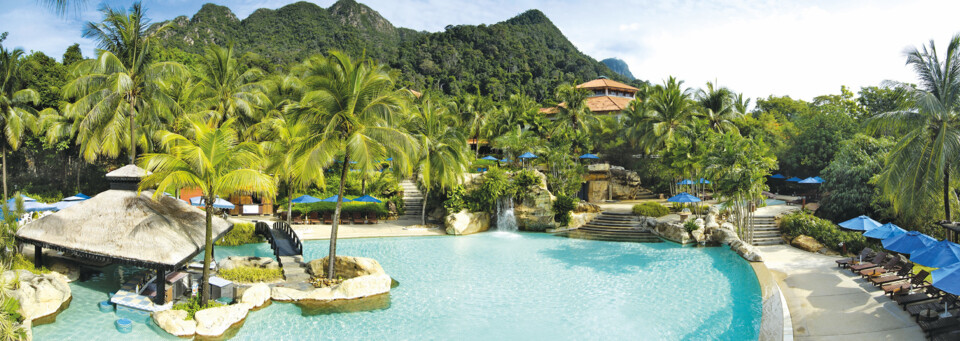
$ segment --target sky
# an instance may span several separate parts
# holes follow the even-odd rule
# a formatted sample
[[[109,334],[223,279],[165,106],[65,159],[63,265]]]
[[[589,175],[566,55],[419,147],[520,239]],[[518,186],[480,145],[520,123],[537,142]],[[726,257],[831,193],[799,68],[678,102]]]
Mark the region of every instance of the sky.
[[[491,24],[508,19],[528,9],[540,9],[584,53],[598,60],[614,56],[624,60],[636,77],[658,84],[671,75],[685,81],[687,87],[702,87],[709,80],[753,98],[784,95],[807,100],[819,95],[839,93],[841,85],[853,88],[878,85],[885,80],[916,82],[912,72],[905,64],[904,50],[934,41],[945,48],[951,36],[960,31],[956,13],[960,13],[960,1],[913,0],[909,1],[879,0],[788,1],[780,0],[622,0],[618,1],[526,0],[360,0],[397,26],[426,31],[441,31],[448,24]],[[132,1],[108,0],[100,2],[88,0],[83,7],[61,18],[35,0],[0,0],[0,32],[10,31],[5,47],[20,47],[28,51],[40,51],[59,59],[68,45],[80,43],[85,56],[93,55],[95,44],[81,36],[83,22],[100,20],[97,8],[105,3],[115,7],[129,7]],[[240,18],[244,18],[258,8],[279,8],[293,0],[143,0],[148,16],[155,22],[183,15],[191,16],[207,1],[227,6]],[[312,0],[322,7],[329,7],[335,0]]]

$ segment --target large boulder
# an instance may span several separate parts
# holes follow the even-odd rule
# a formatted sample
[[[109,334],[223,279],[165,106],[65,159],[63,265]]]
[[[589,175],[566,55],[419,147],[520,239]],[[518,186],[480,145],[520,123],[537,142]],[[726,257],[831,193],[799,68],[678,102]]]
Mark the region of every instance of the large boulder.
[[[486,231],[490,229],[490,214],[486,212],[470,212],[464,209],[457,213],[447,215],[445,221],[446,233],[453,235],[466,235]]]
[[[20,302],[22,315],[27,320],[35,320],[42,317],[53,316],[67,307],[71,298],[71,291],[66,277],[56,272],[37,275],[25,270],[4,271],[1,280],[5,283],[19,282],[17,289],[6,292]]]
[[[594,204],[584,201],[579,201],[576,207],[573,211],[573,213],[600,213],[601,209],[598,205]]]
[[[173,335],[180,337],[192,336],[196,334],[197,323],[193,320],[187,320],[188,312],[183,310],[176,310],[172,309],[163,311],[155,312],[152,315],[155,324],[164,330]]]
[[[614,200],[627,200],[636,199],[638,195],[642,192],[641,184],[641,180],[639,176],[636,172],[627,170],[625,168],[618,166],[610,166],[610,188]]]
[[[271,299],[271,290],[269,286],[262,283],[258,283],[245,290],[241,296],[239,302],[249,304],[254,308],[258,308],[264,306]]]
[[[303,291],[291,288],[275,287],[271,288],[271,296],[273,300],[282,301],[325,301],[349,299],[354,299],[387,293],[390,291],[392,280],[387,274],[377,274],[375,275],[368,275],[347,279],[338,284],[327,287],[318,288],[308,291]]]
[[[659,222],[652,231],[664,238],[681,244],[686,244],[694,242],[690,235],[686,230],[682,224],[675,222]]]
[[[578,228],[585,225],[599,215],[599,213],[589,213],[586,212],[582,213],[570,213],[571,218],[568,224],[567,228]]]
[[[793,246],[809,252],[818,252],[825,247],[814,238],[804,235],[800,235],[792,240],[791,243]]]
[[[752,245],[741,240],[738,239],[731,244],[731,249],[738,253],[741,257],[748,261],[753,262],[762,262],[763,260],[761,254],[758,249]]]
[[[521,199],[514,209],[518,228],[528,231],[543,231],[549,228],[554,228],[557,226],[554,220],[553,203],[556,198],[547,188],[545,175],[537,171],[536,174],[540,177],[540,181],[538,185],[532,186],[521,194]]]
[[[272,269],[280,269],[279,265],[274,258],[266,257],[254,257],[232,256],[218,262],[219,268],[223,270],[245,267],[250,267]]]
[[[371,258],[361,257],[337,256],[334,266],[334,272],[336,276],[348,279],[362,276],[371,275],[385,274],[385,272],[377,260]],[[312,260],[307,264],[311,274],[318,277],[323,277],[329,265],[329,257],[323,257],[325,258]]]
[[[239,303],[230,305],[204,309],[196,312],[195,316],[196,324],[196,334],[200,336],[211,337],[217,337],[223,335],[227,330],[243,321],[253,306],[246,303]]]

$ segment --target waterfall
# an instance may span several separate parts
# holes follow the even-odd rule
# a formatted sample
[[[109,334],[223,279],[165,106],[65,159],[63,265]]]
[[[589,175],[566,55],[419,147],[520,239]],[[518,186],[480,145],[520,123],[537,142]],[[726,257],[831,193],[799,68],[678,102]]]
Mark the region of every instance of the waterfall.
[[[513,197],[502,197],[497,200],[496,214],[497,214],[496,218],[497,230],[505,232],[517,232],[518,228],[514,211]]]

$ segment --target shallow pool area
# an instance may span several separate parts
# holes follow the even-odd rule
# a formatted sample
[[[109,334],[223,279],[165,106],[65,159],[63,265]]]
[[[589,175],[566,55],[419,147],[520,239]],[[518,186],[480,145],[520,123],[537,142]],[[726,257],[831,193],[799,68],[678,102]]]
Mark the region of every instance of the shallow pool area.
[[[399,285],[390,292],[388,308],[371,311],[308,315],[295,304],[277,303],[250,313],[234,340],[292,339],[603,339],[702,339],[740,340],[757,339],[761,316],[760,286],[749,264],[729,249],[682,247],[673,243],[639,244],[570,239],[542,234],[489,232],[470,236],[343,239],[338,242],[338,254],[376,258]],[[114,329],[115,313],[100,313],[96,303],[107,299],[108,293],[119,287],[115,272],[71,285],[74,297],[70,307],[59,315],[55,323],[33,328],[36,340],[144,339],[177,339],[148,324],[135,324],[131,334],[121,334]],[[272,256],[266,243],[236,247],[218,247],[215,252],[218,259],[233,255]],[[305,259],[321,258],[327,254],[328,241],[308,241],[304,243]]]

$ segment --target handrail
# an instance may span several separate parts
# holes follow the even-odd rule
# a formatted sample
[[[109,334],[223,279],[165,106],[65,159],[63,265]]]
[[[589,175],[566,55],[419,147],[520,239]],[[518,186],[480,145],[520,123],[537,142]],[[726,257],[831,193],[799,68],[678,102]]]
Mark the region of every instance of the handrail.
[[[296,248],[297,254],[302,255],[303,251],[302,242],[298,236],[288,223],[280,221],[282,222],[276,222],[273,224],[273,228],[285,234],[294,244]]]
[[[258,220],[255,224],[255,233],[259,234],[265,237],[269,243],[274,255],[280,266],[283,266],[279,256],[277,247],[276,246],[276,242],[270,230],[270,226],[266,223]]]

